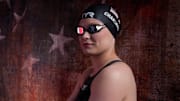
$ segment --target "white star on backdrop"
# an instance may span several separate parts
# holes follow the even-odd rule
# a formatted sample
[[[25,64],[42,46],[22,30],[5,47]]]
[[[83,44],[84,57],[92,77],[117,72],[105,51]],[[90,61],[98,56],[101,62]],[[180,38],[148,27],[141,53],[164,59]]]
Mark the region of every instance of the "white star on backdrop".
[[[5,0],[9,8],[11,9],[11,4],[10,0]]]
[[[0,34],[0,40],[2,40],[6,37],[5,36],[1,36]]]
[[[27,70],[30,76],[32,73],[32,68],[33,64],[34,64],[40,61],[40,59],[36,58],[31,55],[29,55],[25,60],[23,66],[22,65],[22,70]]]
[[[106,0],[102,0],[101,3],[104,4],[106,3]]]
[[[10,0],[0,0],[0,2],[6,2],[9,8],[11,8],[11,5]]]
[[[22,15],[18,15],[15,11],[13,14],[13,15],[15,19],[15,25],[13,27],[12,32],[16,32],[17,28],[21,21],[21,19],[22,21],[24,17],[27,10],[27,9],[26,7]]]
[[[53,41],[53,44],[50,49],[49,52],[50,53],[56,49],[60,49],[59,50],[62,55],[65,55],[64,46],[65,43],[74,39],[70,38],[68,38],[63,35],[64,33],[64,26],[62,26],[60,31],[58,35],[50,33],[49,34]]]
[[[0,40],[2,40],[6,37],[4,36],[2,36],[1,33],[1,27],[0,29]]]
[[[33,84],[34,86],[33,79],[32,68],[34,64],[40,61],[40,59],[36,58],[30,54],[24,61],[23,65],[21,69],[22,73],[21,74],[21,80],[20,84],[21,82],[21,87],[23,88],[23,92],[24,92],[22,96],[26,97],[24,98],[25,100],[30,98],[28,96],[30,95],[32,95],[33,91]],[[29,95],[27,96],[25,95]]]

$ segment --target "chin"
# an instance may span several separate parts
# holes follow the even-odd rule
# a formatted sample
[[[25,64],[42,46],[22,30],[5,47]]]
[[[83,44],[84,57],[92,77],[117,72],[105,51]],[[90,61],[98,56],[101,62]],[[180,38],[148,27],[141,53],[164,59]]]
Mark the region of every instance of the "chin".
[[[83,51],[83,54],[89,56],[93,55],[94,53],[86,51]]]
[[[92,51],[88,50],[90,51],[86,50],[87,51],[83,50],[83,54],[87,56],[93,56],[98,55],[98,53],[94,51]]]

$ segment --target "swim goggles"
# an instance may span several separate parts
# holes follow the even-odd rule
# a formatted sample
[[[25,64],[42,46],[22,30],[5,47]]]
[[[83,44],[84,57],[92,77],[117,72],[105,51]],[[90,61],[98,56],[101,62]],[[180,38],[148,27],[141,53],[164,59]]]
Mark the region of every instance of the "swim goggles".
[[[80,26],[76,27],[76,33],[79,35],[84,35],[86,31],[87,32],[90,34],[94,34],[102,30],[105,26],[106,25],[101,25],[93,24],[91,25],[90,25],[86,28],[82,26]]]

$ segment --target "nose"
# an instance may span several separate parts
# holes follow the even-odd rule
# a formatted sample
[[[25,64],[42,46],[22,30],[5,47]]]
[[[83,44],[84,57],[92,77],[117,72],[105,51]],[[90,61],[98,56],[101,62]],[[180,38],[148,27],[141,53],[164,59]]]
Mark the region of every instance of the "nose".
[[[87,32],[85,32],[81,37],[82,40],[86,40],[90,39],[90,34]]]

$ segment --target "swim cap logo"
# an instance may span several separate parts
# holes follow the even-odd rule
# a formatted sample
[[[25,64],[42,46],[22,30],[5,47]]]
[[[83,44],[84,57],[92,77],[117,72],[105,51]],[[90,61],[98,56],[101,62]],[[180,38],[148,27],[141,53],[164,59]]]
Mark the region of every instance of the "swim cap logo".
[[[111,7],[110,12],[115,15],[118,20],[118,21],[120,24],[120,20],[118,15],[116,11]]]
[[[114,24],[116,27],[117,31],[119,31],[119,25],[115,18],[108,12],[104,12],[104,16],[108,17]]]
[[[86,12],[82,14],[82,18],[94,18],[95,13],[93,12]]]

